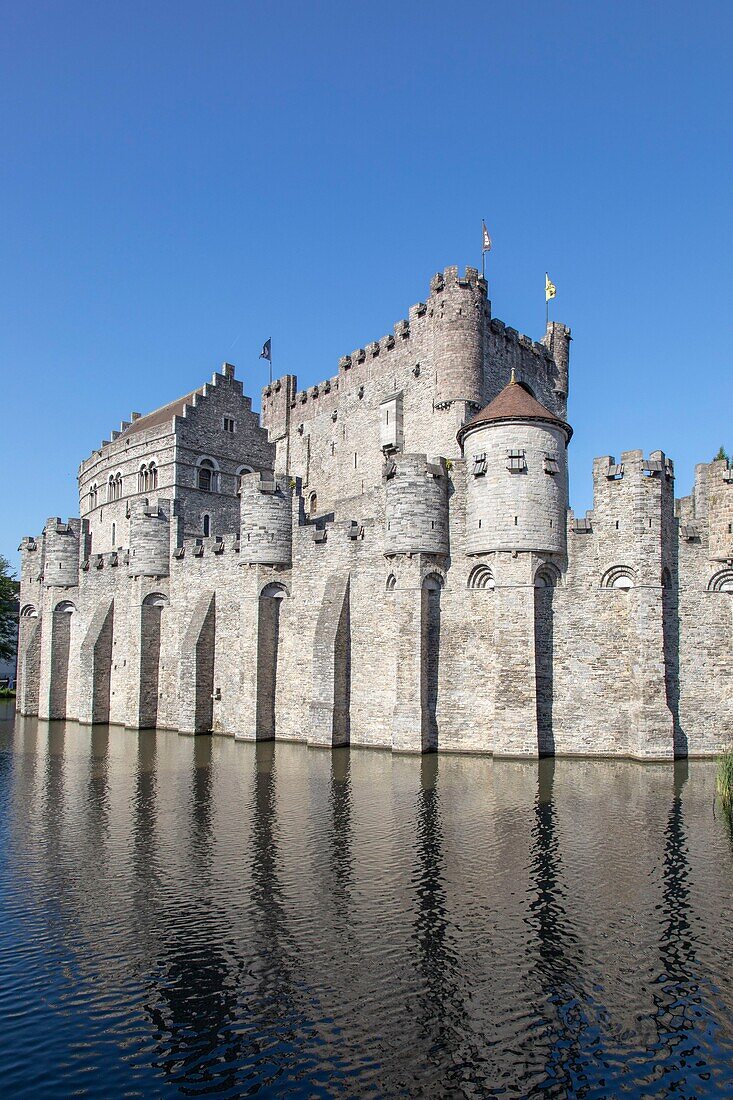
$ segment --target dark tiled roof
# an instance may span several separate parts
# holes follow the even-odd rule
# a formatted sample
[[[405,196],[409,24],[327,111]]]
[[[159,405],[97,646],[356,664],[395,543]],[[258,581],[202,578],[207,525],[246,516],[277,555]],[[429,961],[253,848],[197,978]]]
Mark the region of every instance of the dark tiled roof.
[[[196,390],[181,398],[135,420],[122,434],[126,436],[154,427],[165,425],[175,416],[183,415],[183,410],[186,405],[193,405],[195,395],[202,391]]]
[[[458,440],[460,444],[468,431],[483,424],[507,421],[534,421],[551,424],[564,430],[569,441],[572,434],[571,427],[541,404],[520,384],[513,380],[498,395],[492,402],[461,427],[458,433]]]

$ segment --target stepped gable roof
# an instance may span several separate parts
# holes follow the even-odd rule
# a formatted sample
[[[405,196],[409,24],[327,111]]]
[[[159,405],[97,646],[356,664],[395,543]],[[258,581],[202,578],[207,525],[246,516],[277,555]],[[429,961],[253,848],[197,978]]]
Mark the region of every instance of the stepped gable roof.
[[[460,428],[457,437],[460,444],[469,431],[484,424],[515,421],[548,423],[565,431],[568,442],[572,435],[572,428],[534,398],[522,384],[516,382],[512,372],[512,379],[498,395],[482,410]]]
[[[129,427],[122,434],[126,436],[168,423],[175,416],[182,416],[185,405],[193,405],[195,395],[203,392],[203,388],[192,392],[177,400],[159,408],[133,421]]]

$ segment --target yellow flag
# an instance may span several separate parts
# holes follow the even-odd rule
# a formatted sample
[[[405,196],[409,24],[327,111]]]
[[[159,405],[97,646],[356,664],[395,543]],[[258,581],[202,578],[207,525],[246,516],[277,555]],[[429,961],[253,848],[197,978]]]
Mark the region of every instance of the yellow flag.
[[[548,301],[556,296],[556,288],[554,283],[552,283],[547,272],[546,273],[546,280],[545,287],[546,301]]]

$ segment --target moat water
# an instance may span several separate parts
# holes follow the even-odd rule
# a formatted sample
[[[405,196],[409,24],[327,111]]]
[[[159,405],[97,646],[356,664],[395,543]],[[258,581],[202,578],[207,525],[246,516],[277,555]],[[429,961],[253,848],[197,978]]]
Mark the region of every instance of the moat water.
[[[713,807],[714,764],[644,765],[627,762],[551,761],[521,763],[462,757],[406,758],[373,751],[312,750],[296,745],[242,745],[232,741],[14,719],[6,704],[0,722],[0,1075],[6,1096],[481,1097],[733,1096],[733,851],[730,832]]]

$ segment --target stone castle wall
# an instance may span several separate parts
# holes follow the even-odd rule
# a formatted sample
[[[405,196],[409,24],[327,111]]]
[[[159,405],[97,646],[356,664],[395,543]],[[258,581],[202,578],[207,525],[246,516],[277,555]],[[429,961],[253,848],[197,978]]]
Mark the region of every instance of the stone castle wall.
[[[291,374],[265,388],[261,426],[229,365],[188,399],[126,424],[80,467],[81,520],[48,520],[42,536],[22,542],[18,709],[24,714],[234,736],[243,740],[290,739],[320,746],[348,743],[411,752],[442,750],[531,757],[540,754],[602,754],[654,759],[714,753],[733,736],[733,543],[733,479],[725,462],[699,466],[693,495],[674,504],[674,468],[664,454],[633,451],[594,462],[594,508],[581,518],[568,511],[566,434],[548,423],[505,421],[470,429],[461,448],[457,430],[505,387],[511,374],[562,421],[567,415],[569,330],[554,322],[539,345],[492,318],[485,285],[474,270],[450,268],[432,280],[430,294],[390,335],[341,359],[336,377],[302,392]],[[158,484],[141,485],[140,468],[154,463]],[[209,491],[198,480],[202,459],[213,472]],[[119,472],[122,486],[109,501],[106,486]]]

